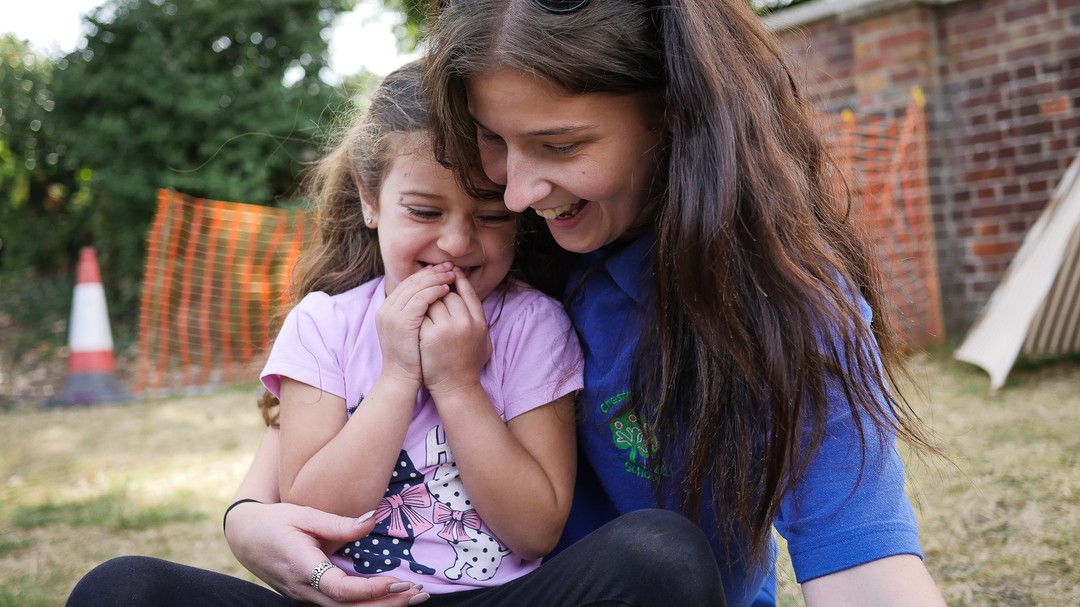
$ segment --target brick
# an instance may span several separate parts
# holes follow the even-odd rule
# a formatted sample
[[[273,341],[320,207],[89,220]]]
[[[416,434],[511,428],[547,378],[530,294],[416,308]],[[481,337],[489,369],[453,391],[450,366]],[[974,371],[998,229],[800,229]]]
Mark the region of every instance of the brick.
[[[1006,229],[1009,233],[1018,234],[1025,234],[1030,228],[1030,222],[1023,220],[1015,220],[1007,223],[1006,225]]]
[[[1005,59],[1009,63],[1019,62],[1022,60],[1037,57],[1041,57],[1047,55],[1050,51],[1050,42],[1038,42],[1034,44],[1029,44],[1005,53]]]
[[[989,84],[992,86],[997,87],[1011,80],[1012,74],[1008,71],[1000,71],[989,75]]]
[[[1028,117],[1040,114],[1041,110],[1039,106],[1035,104],[1027,104],[1019,107],[1018,114],[1021,118]]]
[[[1041,142],[1037,141],[1031,143],[1025,144],[1020,147],[1020,153],[1024,155],[1038,155],[1042,153],[1043,146]]]
[[[1059,152],[1064,151],[1069,149],[1069,144],[1068,139],[1064,138],[1059,138],[1051,140],[1047,144],[1047,148],[1049,152]]]
[[[999,166],[985,169],[967,172],[963,176],[964,180],[970,183],[996,180],[1006,176],[1008,171],[1003,167]]]
[[[1071,102],[1067,94],[1061,93],[1044,99],[1040,104],[1041,113],[1046,116],[1054,116],[1062,114],[1071,109]]]
[[[1018,6],[1004,12],[1004,22],[1009,23],[1036,16],[1046,14],[1049,8],[1049,2],[1033,2],[1026,5]]]
[[[1045,135],[1053,132],[1054,128],[1053,122],[1046,120],[1042,120],[1037,122],[1033,122],[1026,124],[1014,127],[1010,129],[1010,135],[1019,136],[1024,136]]]
[[[975,233],[981,237],[994,236],[1000,234],[1001,230],[1000,224],[986,220],[976,223]]]
[[[993,53],[984,55],[961,61],[957,63],[957,68],[961,73],[979,70],[993,66],[998,65],[998,57]]]
[[[963,35],[997,28],[997,14],[993,12],[983,12],[969,18],[957,19],[949,24],[947,30],[950,35]]]
[[[980,243],[972,245],[971,253],[977,257],[986,257],[1010,255],[1016,252],[1019,248],[1017,243],[1013,242],[989,242],[987,243]]]
[[[880,50],[887,52],[901,48],[910,47],[923,47],[927,45],[931,39],[929,30],[921,28],[913,28],[907,31],[902,31],[885,36],[879,40],[879,46]]]
[[[1049,191],[1050,187],[1048,182],[1044,180],[1040,180],[1038,181],[1033,181],[1028,183],[1026,187],[1027,192],[1031,194],[1043,194]]]
[[[1011,147],[1005,147],[1007,148],[1002,148],[997,151],[996,156],[997,160],[1011,160],[1017,157],[1017,152],[1015,148]]]
[[[1026,175],[1044,172],[1050,172],[1059,170],[1058,161],[1055,159],[1045,159],[1037,161],[1024,163],[1018,163],[1014,165],[1015,174],[1020,175]]]

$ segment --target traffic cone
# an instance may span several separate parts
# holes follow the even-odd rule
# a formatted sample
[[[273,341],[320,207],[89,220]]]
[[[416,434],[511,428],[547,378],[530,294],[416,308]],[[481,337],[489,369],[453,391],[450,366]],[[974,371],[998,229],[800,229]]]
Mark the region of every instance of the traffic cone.
[[[47,406],[86,405],[101,402],[122,402],[131,400],[131,396],[121,390],[115,379],[115,362],[111,331],[95,248],[84,247],[80,250],[69,327],[69,352],[68,373],[64,390],[61,396],[46,403]]]

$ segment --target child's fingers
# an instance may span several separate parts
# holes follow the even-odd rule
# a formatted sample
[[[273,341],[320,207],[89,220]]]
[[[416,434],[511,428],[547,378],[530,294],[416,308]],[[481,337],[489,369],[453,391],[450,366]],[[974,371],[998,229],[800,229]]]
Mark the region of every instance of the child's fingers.
[[[443,325],[451,319],[451,314],[446,304],[448,298],[454,297],[454,293],[448,293],[443,297],[433,302],[427,307],[426,318],[426,322],[430,322],[434,325]]]
[[[473,286],[466,276],[459,268],[455,267],[453,270],[455,277],[455,290],[467,308],[469,315],[477,319],[485,319],[482,303]]]
[[[438,302],[450,292],[448,284],[436,284],[419,290],[412,294],[403,304],[402,311],[409,316],[421,317],[428,313],[432,305]]]
[[[457,277],[451,272],[452,265],[448,263],[443,263],[423,269],[401,281],[387,297],[387,304],[396,309],[403,310],[408,306],[410,301],[423,291],[435,288],[440,297],[448,291],[449,284],[455,281]],[[428,299],[432,295],[429,293],[421,296],[421,299]]]

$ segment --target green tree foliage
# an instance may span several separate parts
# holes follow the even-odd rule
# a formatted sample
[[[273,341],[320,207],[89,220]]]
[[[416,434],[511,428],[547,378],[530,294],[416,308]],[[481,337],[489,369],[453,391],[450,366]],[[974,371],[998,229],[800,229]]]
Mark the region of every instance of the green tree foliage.
[[[84,47],[59,61],[53,79],[57,128],[68,142],[69,161],[92,171],[90,214],[86,223],[114,292],[110,296],[121,310],[132,310],[141,276],[145,236],[156,206],[155,189],[165,187],[211,198],[271,204],[291,198],[304,164],[317,154],[317,136],[345,100],[319,77],[327,62],[327,41],[322,36],[338,12],[352,7],[353,0],[261,0],[257,2],[223,2],[212,0],[112,0],[86,17],[91,30]]]
[[[87,240],[85,221],[89,214],[88,173],[64,162],[66,147],[58,135],[54,119],[55,102],[50,86],[52,63],[34,53],[25,41],[6,35],[0,38],[0,237],[3,241],[4,267],[47,272],[70,265],[74,259],[74,246],[69,243]]]
[[[433,1],[425,0],[382,0],[382,4],[386,10],[400,13],[403,17],[402,23],[396,27],[395,34],[397,38],[399,48],[403,51],[409,52],[413,51],[426,33],[426,27],[428,12],[433,5]],[[434,6],[438,5],[438,0],[434,0]]]

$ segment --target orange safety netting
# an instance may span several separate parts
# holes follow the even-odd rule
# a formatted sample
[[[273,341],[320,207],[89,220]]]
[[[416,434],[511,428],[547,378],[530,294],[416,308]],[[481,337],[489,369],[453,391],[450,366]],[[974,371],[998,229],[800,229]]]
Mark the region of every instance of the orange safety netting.
[[[944,333],[934,231],[927,171],[927,135],[922,91],[917,88],[903,115],[899,117],[868,116],[845,112],[835,117],[827,117],[833,139],[833,149],[859,209],[860,218],[877,248],[887,280],[887,298],[894,307],[897,329],[908,348],[917,348],[943,341]]]
[[[157,213],[150,232],[140,309],[138,345],[139,358],[134,391],[143,395],[159,395],[177,391],[210,388],[237,381],[254,381],[275,334],[284,285],[302,245],[306,221],[303,212],[246,204],[199,199],[171,191],[159,190]]]
[[[162,189],[150,234],[139,321],[139,364],[134,391],[145,396],[213,388],[229,382],[255,381],[274,337],[286,279],[304,241],[305,215],[300,211],[200,199]],[[898,329],[908,347],[919,347],[943,340],[943,324],[926,168],[927,158],[926,130],[921,98],[918,92],[902,117],[858,116],[849,112],[826,118],[834,152],[853,194],[863,225],[871,232],[883,262]]]

